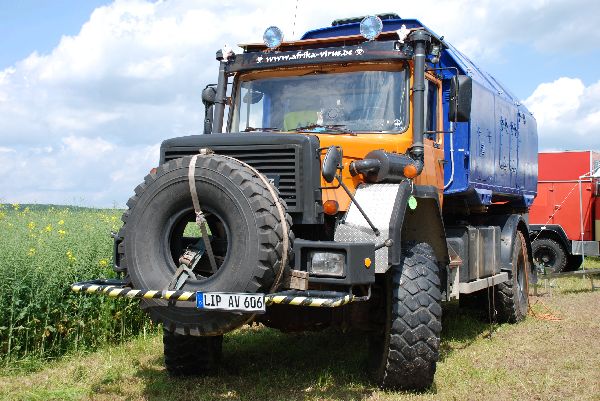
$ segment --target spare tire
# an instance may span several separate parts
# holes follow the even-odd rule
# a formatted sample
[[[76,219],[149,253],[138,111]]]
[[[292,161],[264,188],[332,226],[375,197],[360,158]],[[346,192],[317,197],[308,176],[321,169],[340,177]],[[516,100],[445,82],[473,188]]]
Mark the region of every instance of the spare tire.
[[[282,273],[283,240],[285,229],[291,242],[291,219],[286,212],[284,225],[269,189],[253,171],[238,160],[218,155],[201,156],[197,158],[194,176],[201,209],[204,213],[210,230],[211,244],[219,268],[213,273],[206,251],[194,271],[200,274],[186,281],[182,289],[189,291],[250,292],[269,292]],[[188,177],[191,157],[184,157],[161,165],[156,172],[145,177],[144,183],[138,186],[127,204],[129,209],[123,215],[124,228],[123,255],[127,263],[127,272],[134,288],[158,290],[166,289],[174,276],[179,264],[179,258],[189,245],[203,242],[194,221],[195,217]],[[142,306],[154,321],[162,323],[166,329],[177,334],[194,335],[219,335],[237,328],[252,318],[252,315],[229,312],[200,311],[193,307],[160,300],[142,300]],[[286,203],[279,199],[284,208]]]

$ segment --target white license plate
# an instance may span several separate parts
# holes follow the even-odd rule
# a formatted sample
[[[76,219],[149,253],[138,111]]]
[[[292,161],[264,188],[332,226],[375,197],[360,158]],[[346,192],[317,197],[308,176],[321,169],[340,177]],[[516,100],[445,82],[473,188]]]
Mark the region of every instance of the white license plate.
[[[196,297],[196,306],[200,309],[212,310],[231,311],[258,313],[265,313],[265,299],[264,294],[236,293],[210,292],[197,292]]]

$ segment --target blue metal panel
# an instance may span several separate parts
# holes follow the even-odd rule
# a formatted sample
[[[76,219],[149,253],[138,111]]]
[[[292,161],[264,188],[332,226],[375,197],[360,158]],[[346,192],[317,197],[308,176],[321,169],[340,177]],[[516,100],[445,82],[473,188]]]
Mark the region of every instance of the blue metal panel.
[[[445,157],[446,163],[444,169],[446,187],[444,193],[453,196],[464,196],[472,204],[490,204],[494,199],[507,200],[516,205],[529,206],[535,197],[537,186],[537,129],[534,117],[524,106],[519,103],[518,99],[493,77],[478,67],[466,56],[451,45],[445,42],[446,47],[442,52],[439,65],[434,67],[455,67],[456,69],[437,71],[443,79],[443,92],[444,130],[450,131],[453,125],[455,130],[453,134],[446,133],[444,140]],[[471,116],[470,122],[451,124],[447,119],[449,103],[449,80],[457,72],[469,76],[473,79],[473,92]],[[359,23],[351,23],[332,27],[327,27],[310,31],[304,34],[302,39],[311,39],[353,35],[359,35]],[[426,27],[416,19],[390,19],[383,21],[383,28],[385,32],[398,30],[404,24],[408,29]],[[453,135],[453,151],[454,164],[450,163],[451,158],[450,135]]]

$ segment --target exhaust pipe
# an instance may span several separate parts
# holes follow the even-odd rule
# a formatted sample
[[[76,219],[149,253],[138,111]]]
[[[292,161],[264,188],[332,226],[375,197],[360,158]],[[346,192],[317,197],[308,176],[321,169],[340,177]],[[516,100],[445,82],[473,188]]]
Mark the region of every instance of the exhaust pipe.
[[[423,166],[423,157],[424,149],[423,140],[425,128],[424,116],[425,88],[425,65],[428,48],[431,42],[431,35],[424,30],[418,30],[413,32],[409,36],[409,40],[414,43],[414,67],[413,90],[413,143],[411,149],[409,150],[410,154],[415,160],[420,161],[419,166],[418,174],[421,173]]]

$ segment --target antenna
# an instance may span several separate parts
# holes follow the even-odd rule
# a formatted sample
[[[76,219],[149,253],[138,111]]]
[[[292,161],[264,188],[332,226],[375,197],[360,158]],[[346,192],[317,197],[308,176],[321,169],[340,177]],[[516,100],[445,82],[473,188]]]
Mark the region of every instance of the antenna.
[[[293,29],[292,38],[295,38],[295,31],[297,15],[298,7],[299,0],[296,0],[295,11],[294,16]]]

